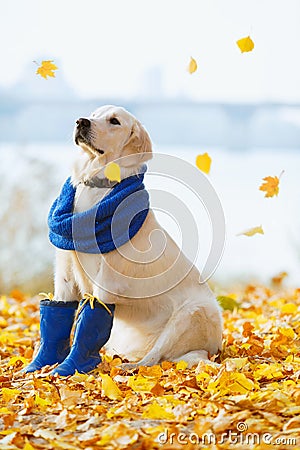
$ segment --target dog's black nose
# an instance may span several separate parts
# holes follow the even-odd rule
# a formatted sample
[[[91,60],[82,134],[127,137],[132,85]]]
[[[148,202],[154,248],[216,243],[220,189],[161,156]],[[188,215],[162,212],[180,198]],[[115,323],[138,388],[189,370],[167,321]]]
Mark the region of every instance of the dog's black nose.
[[[90,120],[89,120],[85,118],[79,118],[76,122],[76,123],[79,129],[80,128],[90,128],[91,123]]]

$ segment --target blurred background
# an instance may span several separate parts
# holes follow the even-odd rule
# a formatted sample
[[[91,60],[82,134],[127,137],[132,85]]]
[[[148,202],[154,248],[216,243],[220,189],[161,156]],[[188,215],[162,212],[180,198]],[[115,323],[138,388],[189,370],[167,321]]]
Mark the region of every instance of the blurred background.
[[[140,119],[151,135],[155,151],[178,156],[195,164],[196,155],[208,152],[212,158],[212,168],[209,176],[222,202],[227,222],[227,243],[223,259],[213,278],[215,282],[228,285],[232,283],[259,280],[265,282],[283,270],[288,273],[287,284],[298,285],[300,270],[299,204],[300,190],[300,63],[298,46],[300,41],[300,2],[296,0],[188,0],[184,1],[92,0],[85,2],[74,0],[27,0],[23,2],[15,0],[1,4],[0,31],[1,60],[0,83],[0,164],[1,183],[0,200],[0,291],[5,292],[17,287],[34,293],[52,288],[53,257],[54,251],[47,239],[47,212],[65,178],[70,172],[77,150],[71,139],[75,120],[104,104],[122,105]],[[259,189],[263,177],[279,175],[283,169],[279,196],[267,200]],[[44,60],[53,60],[58,67],[55,78],[46,80],[36,75],[37,64]],[[250,35],[256,45],[252,52],[242,54],[236,44],[237,40]],[[265,234],[251,237],[236,236],[240,231],[259,225],[263,226]],[[191,56],[197,60],[199,70],[191,75],[186,69]],[[190,207],[197,214],[199,206],[191,200]],[[176,237],[171,225],[167,220],[165,226]]]

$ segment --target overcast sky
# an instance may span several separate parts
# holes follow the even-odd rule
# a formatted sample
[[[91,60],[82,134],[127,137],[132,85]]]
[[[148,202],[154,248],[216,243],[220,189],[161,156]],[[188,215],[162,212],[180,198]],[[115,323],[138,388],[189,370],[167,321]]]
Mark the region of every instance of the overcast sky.
[[[59,61],[59,68],[78,95],[86,97],[108,96],[129,98],[145,94],[146,80],[151,68],[156,67],[157,73],[161,72],[163,94],[169,97],[185,95],[197,100],[244,101],[271,100],[300,101],[300,0],[153,0],[149,1],[137,0],[1,0],[0,35],[1,58],[0,87],[10,86],[23,76],[25,66],[42,57]],[[250,34],[255,43],[255,51],[241,55],[235,41]],[[190,56],[197,59],[199,70],[191,76],[186,69]],[[33,77],[37,66],[32,65]]]

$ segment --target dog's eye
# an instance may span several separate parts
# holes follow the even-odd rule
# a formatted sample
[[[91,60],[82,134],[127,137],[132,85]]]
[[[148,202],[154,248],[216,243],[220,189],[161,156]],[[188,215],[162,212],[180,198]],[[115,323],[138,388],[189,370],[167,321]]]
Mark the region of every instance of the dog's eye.
[[[110,118],[110,120],[109,120],[111,124],[116,125],[121,125],[119,121],[116,117],[112,117],[114,118]]]

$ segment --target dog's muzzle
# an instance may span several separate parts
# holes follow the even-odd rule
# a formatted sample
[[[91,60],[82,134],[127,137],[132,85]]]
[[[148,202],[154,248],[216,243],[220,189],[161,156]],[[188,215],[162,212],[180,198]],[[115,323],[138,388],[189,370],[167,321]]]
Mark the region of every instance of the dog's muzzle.
[[[85,144],[102,155],[104,154],[104,150],[96,148],[92,143],[91,140],[90,136],[91,122],[89,119],[84,118],[80,118],[76,121],[76,125],[74,138],[76,145],[80,145],[80,143],[84,143]]]
[[[90,130],[91,126],[91,123],[89,119],[84,118],[80,118],[76,121],[75,138],[75,142],[77,145],[82,141],[88,144],[89,144],[88,134]]]

